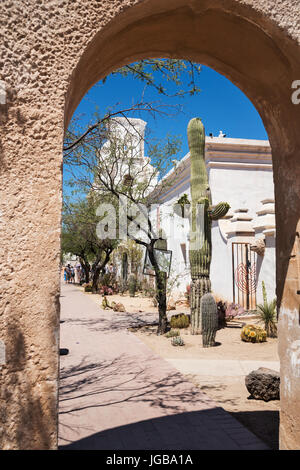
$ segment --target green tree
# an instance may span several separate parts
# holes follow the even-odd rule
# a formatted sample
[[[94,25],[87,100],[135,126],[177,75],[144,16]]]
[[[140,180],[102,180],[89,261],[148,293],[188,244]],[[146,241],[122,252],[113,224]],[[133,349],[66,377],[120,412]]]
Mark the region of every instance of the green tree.
[[[64,163],[69,182],[77,192],[94,193],[103,198],[108,197],[114,206],[126,205],[126,235],[140,245],[144,246],[147,252],[155,273],[159,320],[158,333],[166,333],[168,326],[166,311],[166,274],[161,268],[156,258],[155,249],[162,241],[159,235],[155,232],[149,211],[150,205],[159,201],[159,197],[166,189],[167,183],[162,178],[172,167],[171,157],[178,154],[181,143],[179,137],[167,136],[164,142],[148,141],[148,162],[141,166],[137,166],[136,143],[131,144],[130,129],[122,142],[109,128],[114,119],[121,116],[129,123],[128,115],[133,116],[142,113],[149,113],[153,116],[164,116],[182,109],[179,105],[168,105],[156,101],[146,102],[142,96],[140,101],[125,110],[118,105],[114,105],[104,112],[97,109],[92,123],[82,128],[79,120],[73,121],[67,132],[64,144]],[[201,67],[193,62],[171,59],[149,59],[130,64],[114,72],[123,76],[132,76],[154,90],[160,96],[181,98],[187,94],[194,94],[200,91],[197,82]],[[124,221],[117,210],[117,226],[124,231]],[[107,140],[110,144],[105,155],[100,151]],[[128,225],[136,227],[136,233],[128,229]],[[176,177],[175,170],[173,181]]]
[[[113,249],[117,246],[117,241],[108,239],[104,240],[99,239],[97,235],[97,226],[101,219],[96,213],[99,202],[96,197],[88,197],[75,202],[64,202],[63,211],[62,238],[62,254],[70,253],[78,257],[85,273],[85,281],[90,282],[90,272],[92,277],[92,290],[95,294],[97,290],[99,277],[101,272],[108,262]]]
[[[83,141],[70,153],[65,158],[73,179],[73,183],[89,194],[94,194],[103,201],[110,201],[116,209],[116,223],[118,231],[146,249],[155,274],[159,319],[158,334],[164,334],[168,328],[168,324],[166,312],[166,272],[162,270],[156,257],[155,250],[162,239],[156,231],[150,216],[151,204],[157,203],[161,194],[165,192],[169,183],[158,178],[169,170],[171,158],[178,153],[180,146],[180,140],[176,137],[167,137],[165,141],[152,143],[148,148],[148,157],[144,159],[139,158],[136,153],[140,143],[135,141],[138,134],[138,140],[144,139],[136,132],[135,121],[132,125],[130,120],[120,121],[126,125],[126,131],[120,139],[115,124],[104,128],[100,126],[88,140]],[[112,211],[102,212],[103,218],[101,222],[104,226],[109,225]],[[132,147],[130,143],[132,135],[136,136]],[[120,211],[125,213],[126,220],[121,216]],[[173,176],[176,178],[176,168]]]
[[[69,152],[75,147],[83,141],[89,139],[89,135],[94,133],[101,124],[105,124],[112,118],[118,116],[125,116],[129,113],[134,114],[148,113],[154,116],[164,115],[182,111],[181,99],[188,95],[194,95],[200,93],[200,88],[198,84],[201,70],[201,65],[191,61],[186,60],[163,58],[156,59],[145,59],[122,67],[111,74],[126,77],[131,76],[135,79],[145,84],[146,89],[151,89],[152,93],[158,99],[149,101],[144,99],[145,90],[141,99],[130,107],[123,108],[119,103],[113,103],[109,109],[98,111],[98,106],[96,105],[92,123],[80,129],[80,122],[82,115],[78,119],[74,118],[66,133],[64,145],[64,151]],[[178,98],[177,104],[165,104],[171,98]],[[101,87],[107,81],[107,77],[96,85]],[[160,101],[163,96],[165,98],[165,102]]]

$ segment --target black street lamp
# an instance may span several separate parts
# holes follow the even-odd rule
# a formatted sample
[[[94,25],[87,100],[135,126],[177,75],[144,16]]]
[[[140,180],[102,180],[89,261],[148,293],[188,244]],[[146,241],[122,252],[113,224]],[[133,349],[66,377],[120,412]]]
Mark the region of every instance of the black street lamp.
[[[154,248],[154,253],[157,263],[161,272],[166,272],[167,276],[168,278],[170,274],[171,263],[172,257],[172,250],[164,250],[156,248]],[[144,275],[148,275],[155,276],[155,272],[152,264],[150,260],[148,250],[146,250],[144,263],[143,272]]]

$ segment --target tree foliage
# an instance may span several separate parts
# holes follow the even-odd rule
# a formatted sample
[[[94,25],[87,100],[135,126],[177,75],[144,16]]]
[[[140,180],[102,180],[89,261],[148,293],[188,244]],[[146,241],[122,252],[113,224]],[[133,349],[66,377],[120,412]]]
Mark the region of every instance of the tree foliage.
[[[146,84],[147,86],[152,87],[160,94],[167,96],[182,97],[188,94],[193,95],[200,92],[200,89],[197,82],[202,66],[191,61],[166,58],[160,58],[158,59],[145,59],[132,64],[127,65],[119,69],[112,74],[119,74],[125,77],[130,75]],[[183,79],[187,77],[189,81]],[[175,91],[171,89],[175,87]]]
[[[166,116],[181,109],[176,105],[167,105],[158,101],[146,101],[143,95],[138,103],[133,103],[131,107],[123,109],[118,105],[111,106],[108,110],[102,111],[96,110],[93,122],[82,128],[75,119],[69,127],[64,145],[64,163],[69,185],[78,193],[93,195],[102,201],[110,201],[114,210],[103,211],[101,223],[108,226],[112,217],[119,228],[117,239],[121,230],[130,239],[146,248],[155,273],[159,318],[158,333],[165,333],[167,329],[166,302],[166,274],[161,268],[156,258],[155,245],[161,238],[156,232],[150,210],[150,204],[155,204],[168,185],[168,180],[163,178],[174,165],[173,184],[176,177],[176,163],[171,159],[178,154],[181,143],[179,137],[167,135],[164,141],[155,141],[141,135],[129,117],[147,113],[153,116]],[[147,59],[123,67],[114,73],[125,77],[129,75],[156,91],[160,96],[181,98],[187,94],[192,95],[200,91],[197,82],[201,67],[193,62],[171,59]],[[78,227],[80,240],[74,239],[75,246],[86,247],[82,242],[90,237],[86,227],[83,234]],[[138,158],[137,149],[147,141],[148,159]],[[125,128],[121,138],[116,133],[113,125],[118,117],[122,117],[117,122]],[[126,218],[121,217],[120,209],[124,209]],[[87,257],[91,256],[89,243]]]
[[[97,282],[101,271],[109,261],[110,255],[117,244],[116,240],[101,240],[97,235],[97,226],[102,218],[97,215],[97,208],[99,201],[94,195],[75,202],[64,202],[63,209],[62,240],[62,251],[64,254],[71,253],[79,258],[85,273],[85,279],[88,283],[90,270],[92,266],[92,274],[93,292],[97,287]]]

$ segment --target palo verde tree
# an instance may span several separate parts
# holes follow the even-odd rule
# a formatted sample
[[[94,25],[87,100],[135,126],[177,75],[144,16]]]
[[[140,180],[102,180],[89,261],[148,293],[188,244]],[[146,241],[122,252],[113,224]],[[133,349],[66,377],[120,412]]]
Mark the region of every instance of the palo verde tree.
[[[124,118],[119,118],[110,121],[109,126],[100,126],[93,132],[93,139],[89,138],[89,142],[83,141],[66,157],[66,163],[75,181],[90,194],[95,194],[98,200],[102,201],[97,212],[100,217],[97,232],[99,239],[108,241],[115,240],[129,239],[144,247],[147,252],[155,274],[159,319],[158,334],[166,333],[168,326],[166,308],[166,274],[160,265],[155,251],[161,244],[161,236],[158,232],[151,215],[151,207],[158,202],[160,196],[166,189],[168,183],[164,183],[159,177],[164,175],[169,170],[172,157],[178,153],[180,146],[180,139],[168,137],[164,142],[157,142],[148,145],[148,157],[143,156],[142,148],[144,144],[144,138],[140,131],[140,120]]]
[[[139,100],[132,102],[131,106],[124,107],[119,103],[112,103],[110,108],[101,112],[95,111],[91,122],[87,125],[82,127],[80,123],[82,116],[78,118],[73,118],[72,122],[67,131],[63,149],[65,153],[72,151],[75,147],[83,141],[89,141],[90,135],[93,140],[93,135],[99,126],[106,123],[112,118],[119,116],[134,115],[148,114],[155,117],[160,115],[164,116],[172,111],[173,114],[182,111],[182,98],[188,95],[194,95],[200,92],[198,81],[202,66],[191,61],[165,58],[158,59],[145,59],[122,67],[111,74],[126,77],[130,76],[145,85],[144,93]],[[152,94],[155,98],[150,100],[145,98],[147,90],[151,90]],[[169,98],[178,98],[177,103],[166,104]],[[95,85],[99,87],[103,86],[107,79],[107,77]],[[165,103],[161,100],[165,97]],[[97,102],[94,108],[98,108]]]
[[[163,274],[155,255],[155,248],[160,239],[153,226],[149,209],[150,205],[158,201],[160,193],[166,189],[159,179],[172,167],[171,157],[178,153],[179,143],[178,138],[166,138],[165,143],[148,141],[148,160],[140,160],[136,154],[137,143],[136,133],[144,143],[144,136],[139,133],[139,129],[127,116],[139,116],[148,114],[155,117],[169,115],[181,109],[181,105],[166,105],[160,101],[147,101],[144,93],[141,99],[123,110],[120,105],[113,105],[107,110],[95,113],[93,122],[84,127],[80,126],[80,119],[74,119],[67,132],[64,147],[64,162],[65,174],[69,173],[68,181],[80,191],[93,192],[102,198],[109,195],[113,206],[119,208],[114,218],[120,233],[110,235],[110,239],[127,237],[144,247],[152,264],[155,275],[158,300],[159,318],[158,333],[163,333],[167,330],[165,274]],[[150,89],[161,98],[174,97],[181,98],[187,94],[192,95],[200,91],[197,82],[201,67],[193,62],[170,59],[147,59],[121,68],[114,73],[123,76],[130,76],[144,83],[146,90]],[[114,211],[104,208],[102,214],[103,228],[107,228]],[[114,123],[116,117],[123,117],[118,123],[124,126],[125,131],[121,137],[115,134]],[[100,236],[109,238],[108,231]],[[134,128],[135,133],[130,132],[128,126]],[[120,217],[120,207],[122,213],[127,215]]]

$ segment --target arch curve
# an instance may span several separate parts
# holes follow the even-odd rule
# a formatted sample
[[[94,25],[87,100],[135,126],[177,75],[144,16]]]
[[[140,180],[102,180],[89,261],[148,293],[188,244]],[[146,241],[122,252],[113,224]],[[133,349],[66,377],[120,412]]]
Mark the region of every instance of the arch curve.
[[[277,244],[276,271],[280,329],[279,348],[281,367],[281,448],[300,448],[300,380],[297,356],[300,328],[299,314],[300,308],[300,283],[297,261],[299,255],[300,211],[300,106],[292,103],[292,83],[300,78],[300,15],[299,2],[292,0],[158,0],[55,0],[49,2],[26,1],[20,6],[17,1],[2,0],[1,7],[3,36],[5,40],[0,43],[1,76],[6,88],[5,100],[0,86],[0,159],[1,163],[0,186],[0,217],[3,253],[0,262],[1,289],[0,302],[0,335],[6,345],[7,361],[1,370],[4,393],[0,398],[2,426],[6,433],[0,433],[0,448],[56,448],[57,442],[58,331],[59,327],[59,275],[61,210],[62,144],[63,132],[80,100],[94,83],[122,65],[147,57],[168,57],[189,59],[208,65],[227,77],[247,95],[259,112],[268,133],[272,149],[276,210]],[[7,426],[7,415],[12,425]]]
[[[282,385],[281,446],[286,447],[300,446],[300,424],[296,433],[292,430],[300,410],[300,405],[296,403],[296,397],[300,392],[300,382],[294,377],[289,358],[289,352],[297,336],[295,316],[293,334],[285,335],[293,308],[299,311],[299,300],[296,295],[294,268],[289,261],[295,244],[295,233],[300,230],[300,167],[299,163],[300,141],[299,125],[300,121],[300,106],[295,106],[291,100],[291,87],[294,80],[300,77],[300,34],[296,26],[288,28],[281,11],[275,23],[276,9],[273,2],[230,0],[144,0],[123,11],[94,35],[82,54],[72,75],[66,99],[65,119],[66,125],[83,96],[94,83],[120,67],[140,59],[166,57],[191,60],[208,66],[227,77],[247,95],[258,111],[267,130],[272,150],[276,208],[277,242],[277,296],[280,313],[281,336],[280,345],[281,367],[288,386]],[[289,15],[293,12],[300,20],[300,12],[291,1]]]

